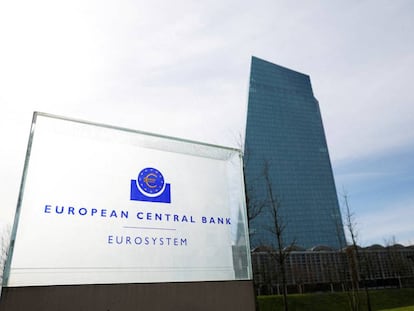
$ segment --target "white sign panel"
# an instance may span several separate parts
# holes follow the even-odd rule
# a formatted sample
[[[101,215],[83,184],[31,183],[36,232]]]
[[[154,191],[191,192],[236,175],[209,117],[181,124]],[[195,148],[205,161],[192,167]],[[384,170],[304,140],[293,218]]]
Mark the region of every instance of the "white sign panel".
[[[174,139],[35,113],[14,231],[14,245],[6,274],[6,286],[113,283],[166,282],[251,279],[240,153],[236,150]]]

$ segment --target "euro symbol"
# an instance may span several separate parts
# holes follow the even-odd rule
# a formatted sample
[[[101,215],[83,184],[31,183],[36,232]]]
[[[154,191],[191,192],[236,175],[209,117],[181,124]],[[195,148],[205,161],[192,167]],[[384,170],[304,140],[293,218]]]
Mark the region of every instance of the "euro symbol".
[[[156,183],[154,186],[154,184],[156,181],[157,176],[155,174],[151,173],[149,174],[143,179],[146,184],[149,188],[155,188],[157,187]]]

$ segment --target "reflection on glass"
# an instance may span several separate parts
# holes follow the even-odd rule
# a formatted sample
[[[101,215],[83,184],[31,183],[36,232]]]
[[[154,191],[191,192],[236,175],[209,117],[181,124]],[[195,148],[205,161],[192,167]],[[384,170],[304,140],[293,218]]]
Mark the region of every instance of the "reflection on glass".
[[[64,118],[35,112],[29,142],[13,234],[11,253],[6,269],[5,286],[20,286],[76,284],[168,282],[251,279],[250,257],[240,151],[234,149],[135,131],[127,129]]]

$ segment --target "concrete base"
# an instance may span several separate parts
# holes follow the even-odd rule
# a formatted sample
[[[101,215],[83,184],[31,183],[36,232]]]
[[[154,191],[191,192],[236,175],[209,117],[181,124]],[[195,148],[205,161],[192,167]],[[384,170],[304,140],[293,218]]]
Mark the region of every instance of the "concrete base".
[[[251,311],[255,310],[255,299],[252,281],[231,281],[227,282],[206,282],[134,284],[77,285],[26,287],[7,287],[3,288],[0,304],[0,311],[75,311],[127,311],[131,310],[160,311],[182,311],[186,310],[199,311],[224,310]]]

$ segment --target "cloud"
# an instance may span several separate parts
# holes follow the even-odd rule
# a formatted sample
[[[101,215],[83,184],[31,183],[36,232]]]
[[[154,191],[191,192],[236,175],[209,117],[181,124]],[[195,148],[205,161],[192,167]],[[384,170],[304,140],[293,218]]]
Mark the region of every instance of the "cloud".
[[[358,229],[359,227],[361,245],[369,245],[377,243],[382,244],[394,236],[399,244],[412,245],[414,242],[414,230],[412,222],[414,218],[414,200],[410,199],[410,200],[395,202],[391,205],[385,206],[378,205],[377,211],[363,214],[359,216],[357,214]]]
[[[406,147],[346,161],[339,161],[339,165],[335,168],[336,183],[340,194],[345,191],[348,195],[351,208],[356,215],[357,227],[360,233],[360,244],[367,245],[378,243],[383,244],[385,240],[390,240],[394,235],[399,242],[407,245],[414,243],[414,229],[412,223],[414,200],[412,193],[414,179],[412,170],[414,163],[414,146],[406,146]]]
[[[414,20],[412,16],[414,5],[413,1],[348,1],[343,3],[328,1],[260,1],[253,6],[250,1],[131,1],[79,1],[61,2],[43,0],[37,1],[2,2],[0,10],[0,104],[3,112],[0,127],[0,141],[3,147],[0,156],[0,172],[6,182],[0,190],[2,201],[0,218],[11,219],[15,208],[32,113],[36,110],[136,129],[237,147],[239,134],[244,132],[246,114],[250,57],[254,55],[310,75],[315,95],[320,103],[332,159],[339,178],[363,194],[360,209],[371,213],[376,191],[383,186],[373,181],[384,181],[395,175],[376,160],[378,155],[410,145],[414,138],[414,113],[411,71],[414,67]],[[406,191],[395,199],[399,203],[411,196],[410,191]],[[399,204],[391,204],[392,196],[385,199],[391,209]],[[411,163],[405,158],[396,157],[398,163]],[[367,159],[373,159],[371,168],[366,170]],[[406,165],[406,172],[412,172],[412,166]],[[390,179],[401,186],[402,180]],[[408,176],[398,170],[401,177]],[[405,184],[412,185],[410,178]]]

